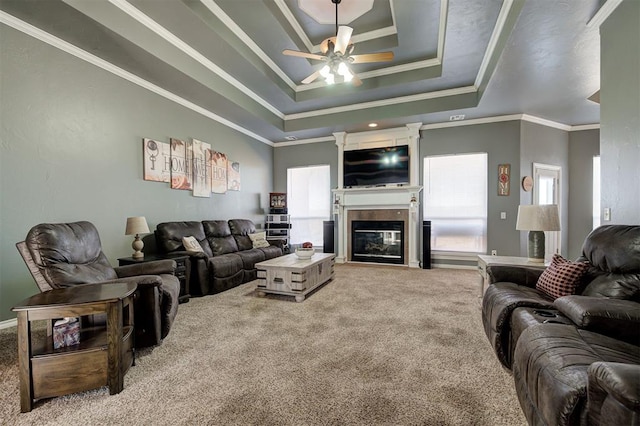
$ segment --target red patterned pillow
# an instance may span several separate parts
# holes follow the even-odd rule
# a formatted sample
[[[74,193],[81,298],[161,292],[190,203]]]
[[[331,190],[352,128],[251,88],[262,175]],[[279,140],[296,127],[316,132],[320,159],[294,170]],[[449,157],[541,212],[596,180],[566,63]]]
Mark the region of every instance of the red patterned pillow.
[[[552,259],[551,263],[540,276],[536,284],[536,289],[553,299],[563,296],[575,294],[577,288],[580,283],[580,279],[589,267],[589,262],[575,262],[565,259],[560,254],[555,254]]]

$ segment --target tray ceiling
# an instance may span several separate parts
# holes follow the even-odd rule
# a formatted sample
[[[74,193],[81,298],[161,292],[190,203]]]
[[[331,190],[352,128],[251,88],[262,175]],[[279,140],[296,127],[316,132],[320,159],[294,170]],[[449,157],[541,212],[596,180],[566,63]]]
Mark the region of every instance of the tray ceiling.
[[[516,0],[344,0],[338,10],[353,29],[354,54],[393,50],[395,57],[392,62],[352,65],[363,83],[359,88],[346,84],[327,85],[319,81],[303,86],[300,81],[318,69],[322,63],[281,54],[283,48],[317,53],[322,40],[335,35],[335,5],[329,0],[165,0],[2,0],[1,22],[93,63],[264,142],[276,144],[289,138],[308,139],[328,137],[334,132],[366,130],[368,122],[379,122],[379,128],[396,127],[410,122],[433,123],[448,121],[450,116],[463,114],[468,119],[514,114],[525,114],[569,126],[599,123],[599,105],[587,99],[599,89],[599,38],[597,25],[588,24],[603,3],[599,0],[532,1]]]

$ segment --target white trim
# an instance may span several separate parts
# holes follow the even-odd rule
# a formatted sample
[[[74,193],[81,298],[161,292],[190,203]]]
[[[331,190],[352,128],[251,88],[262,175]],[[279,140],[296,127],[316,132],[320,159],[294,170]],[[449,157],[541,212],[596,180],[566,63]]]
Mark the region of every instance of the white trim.
[[[617,7],[621,4],[622,0],[607,0],[589,21],[587,25],[588,28],[595,27],[600,27],[602,23],[606,20]]]
[[[298,36],[302,41],[309,52],[313,52],[311,51],[315,48],[299,23],[295,18],[295,17],[284,1],[285,0],[274,0],[274,2],[282,12],[284,16],[291,25]]]
[[[329,141],[332,142],[336,141],[334,136],[323,136],[325,137],[312,138],[294,141],[290,141],[280,142],[274,145],[277,148],[286,146],[301,145],[314,143],[327,142]]]
[[[272,70],[291,88],[293,89],[297,86],[295,82],[289,78],[289,76],[267,55],[264,52],[229,16],[225,14],[221,8],[212,0],[199,0],[215,15],[247,46]],[[249,90],[247,87],[238,82],[244,89]],[[276,110],[278,115],[283,115],[280,111]],[[272,108],[276,108],[269,104]]]
[[[513,0],[504,0],[504,2],[501,9],[495,26],[488,44],[480,67],[474,85],[479,88],[482,81],[487,70],[489,62],[493,52],[496,48],[498,39],[504,28],[505,23],[513,4]]]
[[[282,119],[284,114],[257,94],[249,89],[239,81],[225,71],[196,50],[169,31],[131,4],[124,0],[109,0],[109,2],[172,45],[223,79],[234,87],[277,116]],[[206,0],[200,0],[206,2],[205,6],[209,7],[208,3],[214,3]],[[224,21],[226,25],[233,31],[229,22]],[[231,20],[225,15],[228,21]],[[210,7],[216,7],[214,4]],[[214,14],[214,10],[210,9]]]
[[[525,121],[532,122],[550,127],[560,128],[570,132],[600,129],[600,123],[572,126],[570,126],[548,120],[538,118],[534,116],[523,114],[512,114],[510,115],[496,116],[465,120],[463,121],[449,122],[451,121],[437,123],[425,124],[420,127],[420,130],[431,130],[443,128],[447,128],[494,123],[510,121]],[[306,144],[310,143],[330,141],[336,138],[328,136],[309,139],[301,139],[296,141],[278,142],[274,145],[275,147]]]
[[[439,21],[438,40],[437,50],[436,57],[439,63],[442,63],[444,49],[446,30],[447,24],[448,8],[449,0],[441,0]]]
[[[522,120],[542,125],[549,127],[556,128],[561,130],[568,131],[571,129],[571,126],[553,121],[530,115],[526,114],[522,114]]]
[[[17,326],[17,319],[13,319],[2,321],[0,323],[0,330],[9,328]]]
[[[98,57],[83,50],[71,44],[10,15],[3,11],[0,11],[0,22],[74,56],[126,80],[161,96],[228,127],[253,138],[268,145],[273,146],[273,142],[230,121],[179,96],[141,78]]]
[[[600,129],[600,124],[598,123],[594,123],[596,124],[590,124],[571,126],[570,132],[571,131],[582,131],[589,130]]]
[[[437,123],[427,124],[421,126],[420,130],[430,130],[442,128],[446,128],[463,126],[484,124],[508,121],[513,121],[522,120],[523,116],[522,114],[513,114],[509,115],[479,118],[460,121],[450,121]]]
[[[329,108],[299,113],[285,115],[285,120],[293,120],[318,116],[345,112],[391,105],[407,102],[412,102],[443,97],[472,93],[477,91],[476,86],[468,86],[451,89],[437,91],[380,100]]]

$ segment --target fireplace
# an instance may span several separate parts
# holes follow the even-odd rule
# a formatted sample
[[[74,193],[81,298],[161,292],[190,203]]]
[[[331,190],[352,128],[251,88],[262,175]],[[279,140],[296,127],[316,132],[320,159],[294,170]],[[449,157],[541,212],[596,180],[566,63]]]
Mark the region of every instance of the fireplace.
[[[355,261],[399,264],[404,264],[404,221],[354,220],[351,224],[351,260]]]

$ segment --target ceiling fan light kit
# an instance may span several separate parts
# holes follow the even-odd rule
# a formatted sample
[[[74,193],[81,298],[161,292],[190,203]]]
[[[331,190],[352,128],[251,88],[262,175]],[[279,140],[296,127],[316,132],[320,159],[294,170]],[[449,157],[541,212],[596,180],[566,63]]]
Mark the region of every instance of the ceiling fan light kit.
[[[322,55],[285,49],[282,54],[323,61],[326,62],[321,68],[310,75],[301,82],[303,84],[308,84],[314,81],[319,77],[323,77],[326,84],[330,85],[339,82],[350,82],[356,86],[360,86],[362,82],[349,66],[354,63],[361,63],[391,61],[393,58],[393,52],[386,52],[358,55],[352,55],[355,46],[350,42],[353,29],[347,26],[338,26],[338,6],[342,0],[331,0],[332,3],[336,5],[336,36],[325,39],[321,44]]]

